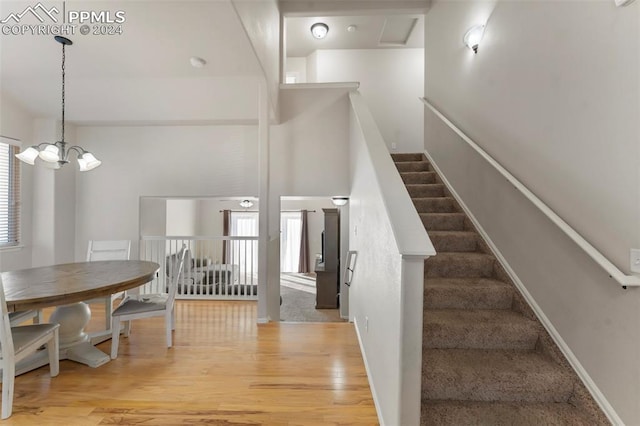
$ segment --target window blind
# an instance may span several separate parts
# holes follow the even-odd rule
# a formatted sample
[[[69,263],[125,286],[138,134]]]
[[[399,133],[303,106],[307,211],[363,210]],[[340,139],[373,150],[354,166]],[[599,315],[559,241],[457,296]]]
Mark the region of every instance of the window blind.
[[[0,247],[5,247],[18,245],[20,240],[19,229],[20,231],[20,166],[19,161],[15,156],[19,151],[19,147],[13,144],[8,142],[6,138],[0,138]]]

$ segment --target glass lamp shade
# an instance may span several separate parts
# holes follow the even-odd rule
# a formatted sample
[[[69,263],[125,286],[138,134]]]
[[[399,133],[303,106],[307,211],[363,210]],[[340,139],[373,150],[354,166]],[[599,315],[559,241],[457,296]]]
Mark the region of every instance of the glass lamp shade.
[[[243,200],[239,203],[240,205],[240,206],[244,208],[248,208],[252,207],[254,203],[252,201],[248,200]]]
[[[342,206],[346,205],[348,201],[348,197],[332,197],[331,202],[336,206]]]
[[[80,171],[88,171],[96,168],[101,165],[101,161],[95,158],[95,156],[89,152],[85,152],[79,159],[78,157],[78,162],[80,166]]]
[[[50,169],[57,170],[61,168],[61,166],[59,162],[44,162],[42,163],[45,168]]]
[[[48,144],[44,150],[39,151],[39,157],[43,160],[51,163],[60,161],[59,153],[59,149],[56,145]]]
[[[478,49],[479,44],[482,40],[484,34],[485,26],[483,25],[476,25],[467,31],[464,37],[464,41],[465,45],[471,49],[476,54]]]
[[[327,34],[329,29],[327,25],[324,23],[316,23],[311,26],[311,32],[314,38],[318,39],[322,39],[325,38]]]
[[[28,164],[33,165],[35,164],[35,160],[38,156],[39,155],[39,151],[35,147],[31,146],[16,155],[17,158],[22,161]]]

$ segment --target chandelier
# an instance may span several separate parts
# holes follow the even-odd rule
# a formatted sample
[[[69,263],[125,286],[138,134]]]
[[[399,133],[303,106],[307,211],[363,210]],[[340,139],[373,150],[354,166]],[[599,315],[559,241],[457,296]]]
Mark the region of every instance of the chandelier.
[[[78,146],[72,146],[68,147],[64,139],[65,129],[65,49],[66,45],[73,45],[72,41],[67,38],[60,36],[55,36],[54,39],[62,45],[62,121],[61,140],[53,143],[43,143],[31,146],[16,155],[18,159],[33,166],[37,157],[43,160],[48,167],[58,169],[69,162],[69,155],[73,150],[76,154],[80,171],[88,171],[97,167],[102,163],[94,155]]]

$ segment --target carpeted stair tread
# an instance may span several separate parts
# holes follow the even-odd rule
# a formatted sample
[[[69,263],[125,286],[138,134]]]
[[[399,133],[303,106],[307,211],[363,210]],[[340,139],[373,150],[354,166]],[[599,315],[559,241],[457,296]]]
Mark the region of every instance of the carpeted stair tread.
[[[512,306],[513,298],[513,290],[507,283],[487,278],[430,278],[425,280],[424,301],[424,309],[508,309]]]
[[[459,310],[447,309],[445,310],[426,310],[424,316],[423,347],[428,348],[496,349],[521,350],[534,350],[540,330],[537,323],[512,310]]]
[[[407,184],[405,185],[409,194],[411,198],[443,197],[445,193],[443,184],[435,183],[431,183],[429,184]]]
[[[453,198],[449,197],[426,197],[424,198],[412,198],[413,203],[416,208],[418,213],[458,213],[457,206]]]
[[[429,231],[428,234],[437,252],[475,252],[479,245],[477,244],[479,236],[476,232],[468,231]]]
[[[434,277],[467,278],[479,277],[488,278],[492,278],[494,274],[494,267],[495,259],[492,255],[481,253],[459,253],[441,252],[425,260],[425,277],[429,278]]]
[[[429,184],[438,183],[436,179],[437,177],[437,173],[430,171],[420,171],[418,172],[406,172],[400,173],[402,179],[405,184]]]
[[[426,158],[420,153],[392,153],[391,156],[394,162],[407,162],[422,161]]]
[[[465,219],[466,217],[464,213],[418,213],[427,231],[444,231],[465,230]]]
[[[399,172],[403,173],[404,172],[432,171],[431,167],[429,162],[425,161],[408,161],[404,162],[396,162],[396,166]]]
[[[549,426],[593,426],[592,422],[575,407],[567,403],[560,403],[494,402],[490,403],[475,401],[425,401],[422,406],[421,415],[421,426],[538,426],[542,425]]]
[[[443,349],[424,349],[423,354],[423,399],[440,400],[509,401],[552,402],[567,402],[573,391],[574,381],[571,375],[549,359],[535,352],[497,350]]]
[[[500,267],[497,260],[435,171],[422,153],[391,155],[437,254],[425,260],[421,426],[455,425],[526,426],[540,425],[575,426],[602,424],[600,420],[594,421],[589,418],[592,413],[580,411],[568,402],[580,399],[582,385],[576,375],[544,354],[543,328],[539,322],[524,316],[514,307],[519,300],[517,291]]]

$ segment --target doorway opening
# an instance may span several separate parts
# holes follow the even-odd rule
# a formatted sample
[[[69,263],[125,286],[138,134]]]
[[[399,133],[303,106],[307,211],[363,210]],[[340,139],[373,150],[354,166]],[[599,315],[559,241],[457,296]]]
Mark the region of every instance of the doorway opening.
[[[334,236],[330,243],[325,223],[325,213],[330,210],[337,219],[338,208],[333,205],[329,197],[282,197],[280,219],[280,292],[282,299],[280,310],[280,321],[295,322],[342,322],[339,297],[340,289],[339,259],[340,255],[339,235],[340,229],[336,220],[335,227],[331,232]],[[328,256],[335,257],[333,260],[334,280],[325,273],[324,268]],[[331,246],[331,254],[326,253]]]

